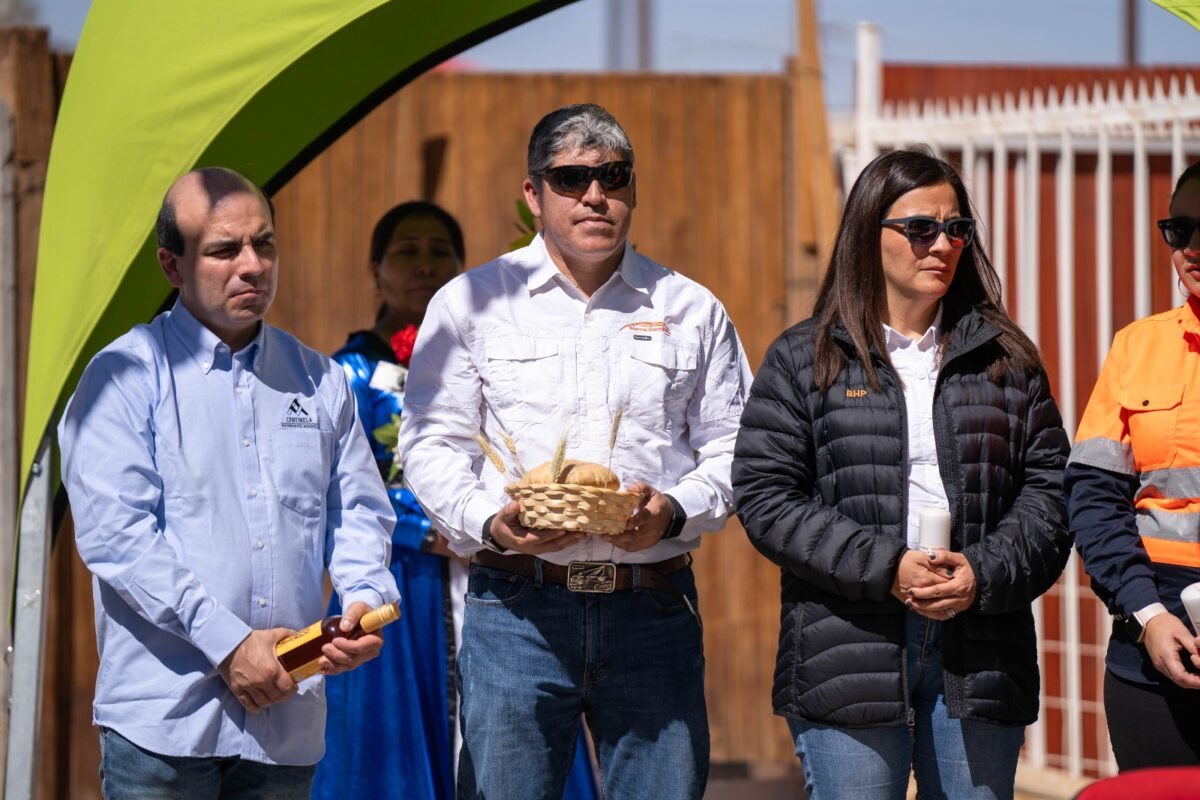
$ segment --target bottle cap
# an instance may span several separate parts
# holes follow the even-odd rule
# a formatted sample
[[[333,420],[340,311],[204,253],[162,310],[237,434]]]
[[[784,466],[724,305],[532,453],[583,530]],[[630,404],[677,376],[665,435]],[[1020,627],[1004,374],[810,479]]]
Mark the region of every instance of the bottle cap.
[[[384,605],[367,613],[360,618],[359,625],[365,632],[372,632],[398,619],[400,615],[398,601]]]

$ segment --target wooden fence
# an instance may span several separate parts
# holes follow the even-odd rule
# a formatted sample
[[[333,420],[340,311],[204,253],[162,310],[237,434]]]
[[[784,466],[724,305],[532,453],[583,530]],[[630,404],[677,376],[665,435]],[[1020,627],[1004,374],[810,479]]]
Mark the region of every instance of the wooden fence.
[[[445,206],[464,226],[468,264],[479,264],[506,250],[517,233],[515,225],[529,131],[541,114],[568,102],[595,101],[610,109],[626,126],[637,152],[638,200],[631,237],[641,251],[705,284],[723,301],[739,331],[754,369],[776,334],[807,312],[818,276],[819,251],[826,245],[837,210],[828,163],[814,163],[813,153],[827,153],[815,57],[774,76],[542,75],[429,74],[400,91],[329,148],[275,196],[281,263],[280,291],[269,320],[327,353],[342,345],[347,332],[370,325],[376,305],[367,265],[368,237],[376,218],[394,203],[424,196]],[[735,773],[765,765],[794,765],[786,727],[771,714],[769,696],[778,628],[778,570],[754,552],[735,521],[723,533],[707,537],[696,561],[705,627],[708,697],[715,771]],[[51,568],[50,604],[38,793],[41,798],[98,798],[98,742],[89,720],[96,667],[90,577],[75,553],[69,519],[59,533]],[[0,31],[0,95],[17,118],[17,146],[30,145],[18,207],[21,274],[21,352],[25,353],[40,201],[53,118],[70,59],[49,53],[44,31]]]

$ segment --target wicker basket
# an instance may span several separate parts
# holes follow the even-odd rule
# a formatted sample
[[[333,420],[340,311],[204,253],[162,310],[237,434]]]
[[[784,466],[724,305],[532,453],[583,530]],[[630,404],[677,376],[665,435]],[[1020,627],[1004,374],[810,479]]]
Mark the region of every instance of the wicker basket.
[[[624,533],[627,522],[642,498],[642,494],[574,484],[517,484],[506,486],[506,491],[520,506],[519,520],[524,527],[536,529],[558,529],[610,535]]]

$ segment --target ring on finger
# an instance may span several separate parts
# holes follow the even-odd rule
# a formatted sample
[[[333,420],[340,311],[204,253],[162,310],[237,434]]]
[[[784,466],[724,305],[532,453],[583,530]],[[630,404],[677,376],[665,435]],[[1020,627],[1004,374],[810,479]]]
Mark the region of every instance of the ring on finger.
[[[946,612],[947,619],[951,619],[955,617],[956,613],[953,608],[947,608],[945,614]]]

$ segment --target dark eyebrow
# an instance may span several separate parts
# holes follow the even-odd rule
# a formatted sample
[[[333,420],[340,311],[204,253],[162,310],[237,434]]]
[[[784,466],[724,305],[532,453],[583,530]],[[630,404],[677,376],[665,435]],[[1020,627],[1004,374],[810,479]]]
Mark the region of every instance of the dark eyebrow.
[[[230,238],[221,238],[209,242],[205,244],[204,249],[207,251],[211,251],[228,248],[229,247],[236,247],[238,244],[237,240]]]

